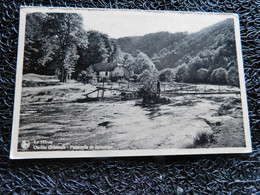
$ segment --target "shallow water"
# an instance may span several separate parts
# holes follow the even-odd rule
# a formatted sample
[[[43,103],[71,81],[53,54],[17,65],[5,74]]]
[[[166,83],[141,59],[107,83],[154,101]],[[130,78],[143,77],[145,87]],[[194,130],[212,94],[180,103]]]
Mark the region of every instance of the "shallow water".
[[[76,103],[39,104],[23,106],[21,114],[20,140],[28,140],[32,141],[45,139],[53,141],[55,144],[78,145],[96,145],[113,147],[113,149],[148,149],[171,148],[183,148],[192,143],[198,132],[211,132],[211,128],[203,119],[204,116],[212,116],[218,107],[213,101],[202,99],[192,100],[188,98],[178,97],[174,97],[170,105],[155,105],[148,107],[137,106],[135,101]]]

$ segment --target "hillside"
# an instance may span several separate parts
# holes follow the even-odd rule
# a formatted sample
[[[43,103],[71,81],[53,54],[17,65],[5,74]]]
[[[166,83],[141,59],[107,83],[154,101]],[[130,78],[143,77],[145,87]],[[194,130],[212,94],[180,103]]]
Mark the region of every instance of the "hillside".
[[[156,32],[158,33],[153,33],[142,36],[130,37],[126,37],[117,39],[117,42],[122,50],[123,51],[131,54],[135,54],[136,50],[140,50],[152,59],[153,55],[158,53],[164,48],[168,48],[169,46],[173,46],[181,43],[181,40],[186,37],[187,37],[187,33],[178,33],[172,34],[168,32]]]
[[[214,67],[220,67],[227,66],[228,62],[222,61],[227,58],[229,62],[235,59],[236,57],[234,30],[233,19],[228,19],[226,20],[206,28],[196,33],[188,34],[183,32],[172,34],[168,32],[161,32],[148,34],[143,36],[135,37],[126,37],[118,39],[117,42],[120,47],[122,51],[135,55],[137,50],[141,51],[151,58],[157,69],[161,70],[165,68],[173,68],[179,66],[184,63],[188,63],[190,59],[199,56],[203,58],[207,58],[208,63],[214,63]]]

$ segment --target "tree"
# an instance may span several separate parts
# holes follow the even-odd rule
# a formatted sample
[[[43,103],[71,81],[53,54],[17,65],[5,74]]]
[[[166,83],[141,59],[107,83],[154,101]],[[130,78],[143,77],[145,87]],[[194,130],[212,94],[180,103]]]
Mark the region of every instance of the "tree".
[[[212,73],[210,77],[211,82],[214,84],[226,84],[227,82],[226,77],[227,79],[227,70],[221,67],[216,69],[212,72]]]
[[[236,68],[232,66],[232,68],[231,66],[227,73],[227,83],[234,86],[239,86],[239,77],[238,72]]]
[[[123,55],[123,63],[126,67],[128,71],[130,71],[134,72],[134,68],[135,64],[134,66],[135,62],[135,58],[130,54],[126,53]]]
[[[187,75],[189,75],[189,77],[184,80],[188,82],[194,83],[198,82],[198,77],[197,73],[200,68],[203,68],[204,64],[203,65],[203,60],[198,56],[196,56],[192,59],[191,59],[187,65]]]
[[[77,47],[82,44],[83,46],[82,37],[79,37],[79,34],[83,34],[82,23],[83,19],[79,14],[69,13],[48,13],[45,23],[43,25],[44,27],[44,31],[52,42],[53,45],[55,45],[53,59],[57,60],[57,65],[61,73],[60,78],[60,82],[66,82],[67,78],[74,70],[74,68],[79,56],[77,54]]]
[[[31,13],[26,16],[25,40],[24,56],[24,60],[23,73],[38,73],[41,68],[44,67],[45,63],[50,60],[53,53],[53,46],[50,42],[49,39],[46,39],[46,35],[43,30],[43,25],[41,24],[45,23],[46,19],[46,14],[38,13]]]
[[[108,35],[95,31],[91,30],[93,31],[88,31],[86,35],[88,42],[88,47],[78,48],[79,54],[80,57],[76,66],[76,71],[79,72],[96,63],[105,62],[113,62],[115,59],[117,54],[118,48],[118,47],[114,40],[110,39]]]
[[[178,67],[176,74],[176,81],[179,82],[183,82],[187,80],[188,80],[189,74],[188,76],[187,69],[187,64],[182,64],[182,65]]]
[[[208,70],[204,68],[200,68],[197,72],[198,80],[203,83],[206,83],[208,78],[209,71]]]
[[[151,79],[152,77],[152,75],[150,71],[146,69],[147,70],[144,70],[142,74],[139,76],[139,80],[143,82]]]
[[[158,85],[157,87],[158,81],[158,74],[154,73],[152,73],[148,70],[144,70],[144,71],[140,76],[140,81],[144,82],[143,83],[142,89],[141,87],[138,92],[138,96],[143,98],[143,103],[154,103],[159,102],[160,98],[157,94],[158,90]]]
[[[159,74],[159,80],[163,82],[172,82],[175,77],[175,70],[171,68],[166,68],[162,70],[161,70]]]
[[[70,77],[71,75],[74,71],[75,67],[75,65],[79,57],[78,53],[77,55],[77,50],[76,46],[72,47],[72,46],[68,48],[65,53],[65,59],[64,59],[62,67],[60,67],[60,70],[64,70],[64,72],[60,79],[63,82],[65,82],[67,78],[68,74]]]
[[[67,78],[73,71],[78,58],[77,49],[79,47],[83,47],[87,45],[87,41],[83,36],[85,32],[82,27],[82,18],[80,15],[72,13],[48,13],[46,14],[38,13],[27,14],[26,21],[25,51],[24,54],[24,73],[31,72],[40,73],[41,69],[46,66],[47,63],[51,62],[55,62],[56,66],[60,69],[56,72],[60,72],[60,81],[65,82]]]
[[[144,70],[149,70],[151,72],[155,71],[156,70],[157,70],[153,62],[152,61],[147,55],[140,51],[138,51],[138,54],[137,54],[135,63],[133,69],[135,74],[142,74]]]

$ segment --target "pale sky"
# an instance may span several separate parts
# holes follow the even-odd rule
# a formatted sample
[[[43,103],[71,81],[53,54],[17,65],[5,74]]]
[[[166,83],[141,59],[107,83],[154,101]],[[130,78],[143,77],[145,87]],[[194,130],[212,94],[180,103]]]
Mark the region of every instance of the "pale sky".
[[[87,10],[81,14],[84,19],[83,25],[86,30],[96,30],[100,32],[108,34],[112,38],[118,38],[128,36],[141,36],[149,33],[153,33],[161,31],[167,31],[172,33],[179,32],[185,32],[191,33],[196,32],[206,27],[224,20],[228,18],[234,18],[234,15],[228,14],[213,14],[189,13],[189,14],[182,12],[165,12],[156,11],[158,12],[144,11],[136,11],[116,10],[112,11],[96,10]]]

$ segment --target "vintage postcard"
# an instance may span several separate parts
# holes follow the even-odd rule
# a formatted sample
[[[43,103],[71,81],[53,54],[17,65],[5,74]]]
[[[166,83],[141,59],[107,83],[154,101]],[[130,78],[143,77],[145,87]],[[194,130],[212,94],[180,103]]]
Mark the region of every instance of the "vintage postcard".
[[[10,159],[42,158],[140,156],[210,154],[251,153],[251,143],[239,27],[239,17],[235,14],[126,10],[29,7],[21,7],[19,41],[14,112]]]

